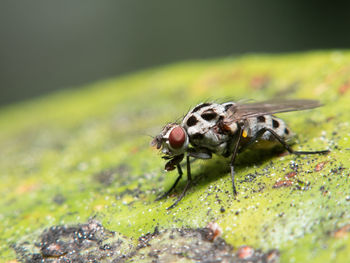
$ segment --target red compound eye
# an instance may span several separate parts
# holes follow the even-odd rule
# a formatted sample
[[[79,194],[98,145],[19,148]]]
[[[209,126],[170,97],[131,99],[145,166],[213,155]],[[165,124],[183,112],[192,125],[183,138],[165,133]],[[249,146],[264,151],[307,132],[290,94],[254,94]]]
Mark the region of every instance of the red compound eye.
[[[169,137],[169,142],[171,147],[175,149],[181,148],[183,145],[185,141],[186,137],[185,131],[184,130],[181,126],[177,126],[170,132]]]

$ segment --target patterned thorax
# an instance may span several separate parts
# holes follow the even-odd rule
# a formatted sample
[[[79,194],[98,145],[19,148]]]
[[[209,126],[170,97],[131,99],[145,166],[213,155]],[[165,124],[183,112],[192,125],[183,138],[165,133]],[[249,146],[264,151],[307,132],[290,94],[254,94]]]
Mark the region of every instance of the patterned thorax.
[[[227,111],[234,103],[230,102],[222,104],[212,103],[203,103],[198,105],[189,112],[184,118],[182,123],[182,127],[186,130],[189,137],[190,143],[195,147],[202,147],[210,150],[218,154],[224,154],[227,149],[228,143],[230,139],[230,134],[221,130],[219,123],[223,121],[227,115]],[[232,130],[233,134],[236,131]]]

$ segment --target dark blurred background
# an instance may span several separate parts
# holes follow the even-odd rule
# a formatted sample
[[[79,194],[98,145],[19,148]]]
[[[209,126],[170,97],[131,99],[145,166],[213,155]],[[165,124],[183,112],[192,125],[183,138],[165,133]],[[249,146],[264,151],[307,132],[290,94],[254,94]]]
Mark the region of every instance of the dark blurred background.
[[[321,49],[350,48],[350,1],[336,1],[270,0],[260,1],[198,0],[194,1],[134,0],[112,1],[98,0],[64,0],[56,1],[0,0],[0,106],[64,88],[75,88],[83,84],[137,70],[183,60],[217,57],[252,52],[288,52]]]

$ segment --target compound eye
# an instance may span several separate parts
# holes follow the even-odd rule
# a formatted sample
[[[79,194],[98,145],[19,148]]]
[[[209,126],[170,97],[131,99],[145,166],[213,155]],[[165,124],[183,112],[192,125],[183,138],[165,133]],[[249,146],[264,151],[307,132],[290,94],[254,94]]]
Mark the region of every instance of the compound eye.
[[[176,126],[178,127],[173,128],[169,135],[169,140],[170,146],[174,149],[178,149],[182,147],[186,139],[186,135],[184,129],[180,126]]]

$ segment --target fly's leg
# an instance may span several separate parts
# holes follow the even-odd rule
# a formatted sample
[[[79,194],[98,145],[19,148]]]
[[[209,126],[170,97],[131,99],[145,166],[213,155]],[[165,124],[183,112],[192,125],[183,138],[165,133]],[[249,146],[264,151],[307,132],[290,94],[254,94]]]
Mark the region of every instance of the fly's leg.
[[[167,210],[174,208],[182,199],[185,195],[192,182],[192,180],[190,168],[190,163],[189,156],[188,154],[186,158],[187,170],[187,182],[185,187],[179,198],[169,207],[168,206]]]
[[[236,142],[235,141],[235,145],[231,159],[230,166],[231,176],[233,191],[233,193],[236,197],[237,193],[237,189],[236,191],[234,176],[235,178],[234,164],[236,157],[238,153],[238,150],[243,131],[244,130],[243,127],[240,127],[239,135]]]
[[[329,153],[329,150],[313,151],[294,151],[283,139],[283,138],[278,135],[274,130],[267,128],[263,127],[265,128],[260,129],[256,134],[244,147],[245,148],[253,143],[259,138],[266,132],[270,132],[289,153],[298,155],[307,154],[325,154]]]
[[[180,164],[175,165],[177,166],[178,174],[179,174],[177,178],[174,183],[168,191],[164,193],[160,196],[155,199],[155,201],[157,201],[164,198],[165,197],[169,195],[172,191],[173,190],[174,190],[176,186],[182,177],[183,174]]]

